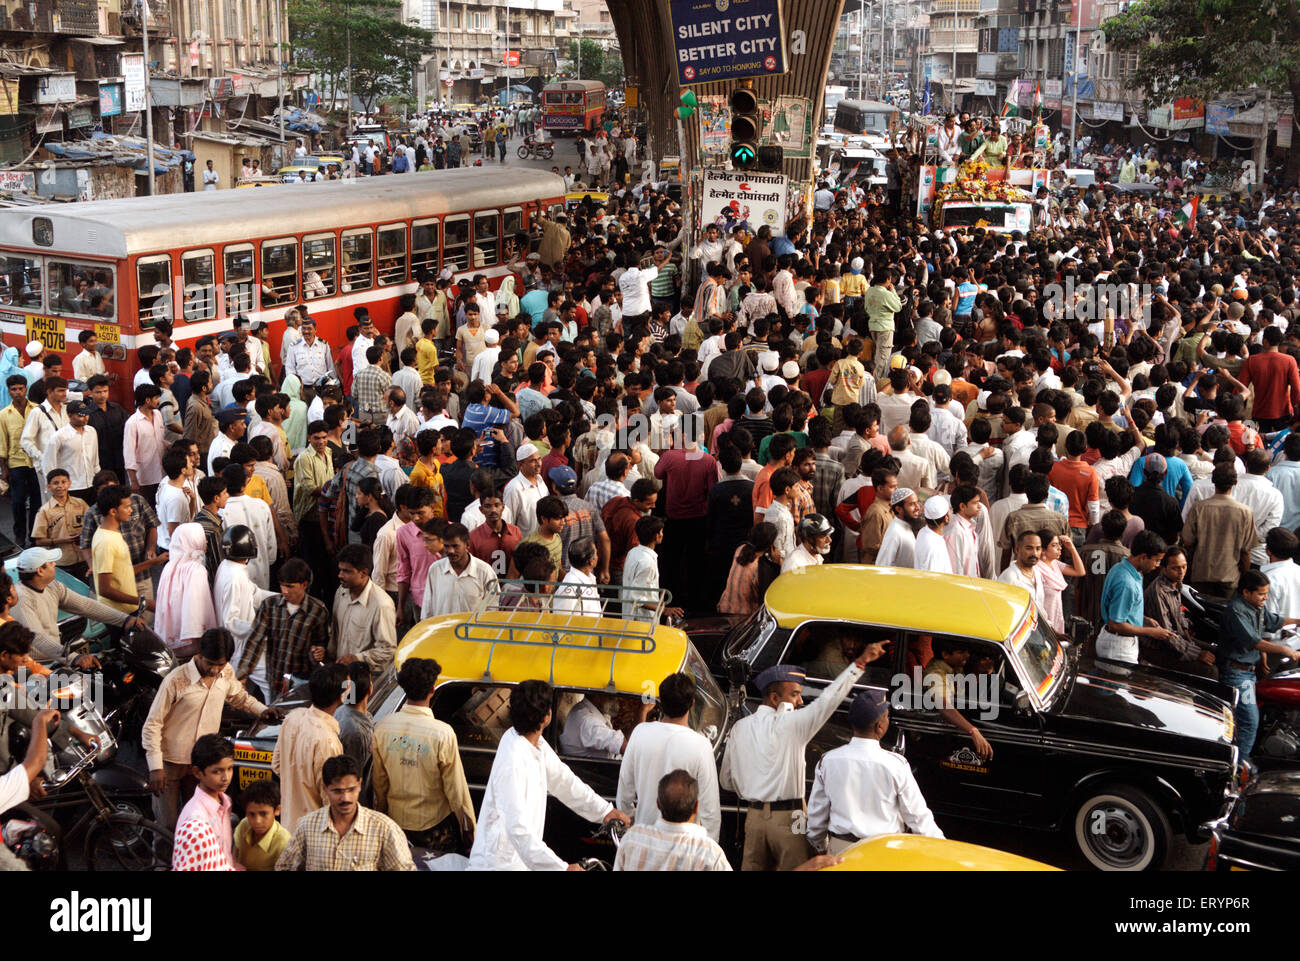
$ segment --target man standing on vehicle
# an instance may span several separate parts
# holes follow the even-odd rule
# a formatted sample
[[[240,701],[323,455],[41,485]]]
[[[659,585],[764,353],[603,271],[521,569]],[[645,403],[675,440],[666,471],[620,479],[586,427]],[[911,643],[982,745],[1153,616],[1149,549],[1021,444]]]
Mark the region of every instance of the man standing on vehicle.
[[[431,704],[441,668],[436,660],[412,657],[405,661],[396,678],[407,697],[403,707],[375,724],[372,749],[374,809],[390,815],[414,845],[440,853],[468,853],[474,833],[475,814],[454,731],[448,724],[434,717]]]
[[[735,792],[742,805],[747,806],[742,870],[791,870],[808,860],[812,853],[806,837],[806,811],[804,799],[806,748],[858,680],[868,664],[884,654],[884,643],[873,642],[820,694],[812,705],[803,707],[802,684],[806,674],[800,667],[779,664],[761,672],[755,680],[763,699],[755,713],[738,721],[732,729],[721,765],[719,780],[721,787]]]
[[[880,746],[889,725],[889,705],[881,692],[865,692],[854,698],[847,715],[854,736],[849,743],[826,753],[818,763],[808,803],[808,839],[814,848],[836,855],[863,838],[905,832],[942,839],[944,835],[935,822],[906,759]]]
[[[553,716],[554,688],[543,680],[525,680],[510,691],[509,714],[511,725],[499,741],[480,811],[479,828],[471,848],[469,870],[582,870],[579,864],[567,864],[543,842],[547,796],[553,796],[581,818],[604,824],[617,820],[630,827],[631,819],[597,794],[562,762],[542,735]]]
[[[154,809],[155,819],[168,830],[174,830],[179,810],[183,779],[191,782],[191,752],[196,741],[204,735],[218,733],[224,704],[271,721],[280,715],[246,692],[229,662],[234,650],[234,639],[228,630],[215,628],[204,632],[199,641],[199,650],[192,660],[170,672],[163,680],[150,708],[142,729],[141,740],[149,770],[150,789],[155,796]]]

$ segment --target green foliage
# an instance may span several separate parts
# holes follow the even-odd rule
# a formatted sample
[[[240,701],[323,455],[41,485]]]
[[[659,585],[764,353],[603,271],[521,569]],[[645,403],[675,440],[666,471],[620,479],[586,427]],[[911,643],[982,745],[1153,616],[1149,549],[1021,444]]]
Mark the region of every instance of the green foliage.
[[[569,59],[579,79],[602,80],[606,61],[605,54],[599,43],[588,38],[570,40]],[[621,81],[621,60],[618,63],[620,83]]]
[[[1280,93],[1289,91],[1300,103],[1300,8],[1295,0],[1142,0],[1101,26],[1109,49],[1138,54],[1138,67],[1130,82],[1144,90],[1146,105],[1155,106],[1183,96],[1207,99],[1226,91],[1259,85]]]
[[[381,97],[411,97],[414,72],[418,67],[422,55],[433,52],[432,33],[412,23],[401,23],[402,0],[289,0],[290,30],[297,64],[318,74],[329,101],[345,93],[350,48],[353,92],[371,111]]]

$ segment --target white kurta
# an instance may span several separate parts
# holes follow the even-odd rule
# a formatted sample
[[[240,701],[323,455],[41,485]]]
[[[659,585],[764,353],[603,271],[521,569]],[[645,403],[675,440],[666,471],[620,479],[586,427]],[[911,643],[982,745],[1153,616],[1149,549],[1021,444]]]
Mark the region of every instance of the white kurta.
[[[219,512],[227,531],[238,525],[248,526],[253,534],[257,547],[257,557],[248,562],[248,575],[257,586],[269,590],[271,562],[276,558],[277,541],[270,507],[261,499],[243,495],[228,498],[226,506]]]
[[[941,573],[952,574],[953,570],[947,544],[943,536],[927,526],[917,534],[915,552],[915,569]]]
[[[237,665],[250,635],[257,609],[266,598],[276,596],[274,592],[263,590],[253,583],[249,575],[249,566],[228,559],[222,561],[218,567],[213,583],[214,606],[217,617],[221,625],[233,634],[235,642],[235,650],[230,662]]]
[[[499,742],[479,814],[477,829],[468,865],[469,870],[565,870],[568,865],[543,842],[547,795],[555,797],[580,816],[594,822],[601,822],[614,808],[598,795],[568,768],[543,738],[536,747],[511,727]]]
[[[916,537],[908,523],[896,517],[890,523],[882,539],[876,562],[877,566],[890,566],[908,568],[914,567],[915,559]]]
[[[677,769],[685,770],[697,779],[699,803],[698,822],[715,841],[720,834],[720,807],[717,765],[708,737],[686,726],[659,721],[639,724],[632,731],[620,768],[616,803],[619,809],[633,815],[634,823],[653,825],[660,815],[657,803],[658,783],[663,776]]]

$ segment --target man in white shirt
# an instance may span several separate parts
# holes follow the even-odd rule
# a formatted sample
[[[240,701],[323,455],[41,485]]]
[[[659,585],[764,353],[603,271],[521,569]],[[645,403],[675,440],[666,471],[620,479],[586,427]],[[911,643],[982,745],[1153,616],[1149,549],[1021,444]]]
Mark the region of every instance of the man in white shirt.
[[[737,721],[730,734],[719,772],[719,787],[735,792],[742,807],[747,807],[742,870],[791,870],[807,860],[811,852],[806,838],[804,796],[807,746],[860,678],[867,664],[883,655],[885,645],[873,642],[808,706],[802,699],[803,669],[789,665],[776,665],[760,673],[755,680],[763,699],[754,713]]]
[[[950,505],[948,497],[944,495],[935,495],[924,501],[923,510],[926,526],[917,534],[915,552],[915,569],[951,575],[953,571],[944,532],[950,520]]]
[[[257,556],[250,560],[248,573],[253,582],[264,591],[270,588],[270,568],[273,561],[278,555],[278,544],[270,506],[259,498],[244,494],[247,477],[244,466],[232,463],[220,473],[226,481],[229,495],[225,506],[219,512],[227,530],[238,525],[246,526],[252,532],[257,549]]]
[[[616,805],[632,814],[635,824],[652,825],[659,814],[654,801],[660,780],[672,771],[685,770],[698,782],[699,823],[714,841],[720,834],[720,807],[717,768],[712,745],[707,737],[691,728],[689,722],[690,712],[696,700],[697,684],[689,674],[674,673],[659,683],[658,698],[661,720],[638,724],[628,738],[620,768]]]
[[[498,577],[490,565],[471,554],[469,548],[469,533],[462,524],[449,524],[444,532],[444,555],[429,567],[420,614],[422,619],[445,614],[474,611],[488,594],[498,592]]]
[[[645,618],[658,607],[660,584],[658,558],[655,548],[663,541],[664,519],[651,515],[645,515],[636,522],[635,531],[638,544],[629,550],[625,558],[621,582],[624,589],[624,615],[630,617],[635,610],[640,618]],[[662,612],[670,618],[680,618],[683,614],[681,607],[665,607]]]
[[[1265,604],[1265,609],[1284,618],[1300,617],[1300,565],[1295,564],[1295,558],[1300,549],[1300,541],[1293,532],[1283,527],[1276,527],[1269,531],[1265,539],[1268,562],[1260,566],[1260,571],[1269,579],[1269,591]],[[1293,647],[1300,646],[1300,641],[1295,633],[1288,631],[1274,635],[1269,638]]]
[[[877,566],[887,566],[911,568],[915,565],[916,536],[911,523],[921,515],[921,504],[913,489],[899,487],[893,493],[890,499],[891,511],[894,515],[882,538],[875,562]]]
[[[499,342],[501,337],[496,329],[488,329],[484,335],[484,349],[479,352],[472,365],[470,381],[480,381],[486,385],[490,385],[492,372],[500,357],[501,349]]]
[[[67,394],[67,381],[60,377],[46,379],[47,398],[28,413],[20,438],[20,446],[30,459],[38,477],[43,478],[47,472],[44,462],[44,453],[58,430],[68,425],[69,421],[66,402]],[[48,492],[42,497],[48,500]]]
[[[629,827],[632,820],[582,782],[559,758],[541,734],[552,720],[553,688],[542,680],[525,680],[510,691],[509,714],[511,725],[499,741],[480,810],[478,824],[468,864],[468,870],[582,870],[578,864],[567,864],[543,842],[547,796],[553,796],[580,817],[603,824],[616,819]]]
[[[683,769],[674,769],[660,779],[655,790],[655,807],[660,817],[653,822],[647,818],[632,828],[623,839],[613,865],[614,871],[730,871],[731,867],[723,850],[698,821],[700,804],[698,779]],[[649,799],[642,807],[650,807]]]
[[[302,336],[296,343],[292,344],[285,357],[285,372],[297,376],[305,386],[314,386],[324,375],[336,373],[328,342],[316,338],[316,324],[314,320],[303,316],[299,330]]]
[[[239,663],[252,630],[257,611],[264,600],[277,596],[274,592],[258,587],[249,576],[248,563],[256,557],[257,545],[248,527],[227,525],[223,539],[224,558],[218,566],[213,583],[214,609],[221,626],[231,632],[236,643],[231,661],[234,665]]]
[[[781,573],[800,570],[805,567],[821,565],[830,549],[833,527],[822,514],[812,513],[801,519],[797,529],[798,547],[783,560]]]
[[[87,423],[91,407],[84,402],[76,401],[67,406],[68,423],[54,432],[42,458],[42,474],[46,475],[55,468],[61,468],[69,472],[70,489],[78,496],[92,488],[92,479],[100,471],[97,431]]]
[[[159,485],[155,505],[158,519],[157,538],[157,549],[161,551],[170,550],[171,537],[177,527],[193,520],[199,506],[193,491],[189,485],[194,472],[188,453],[184,448],[172,447],[163,454],[162,465],[167,479]]]
[[[1283,495],[1266,476],[1272,463],[1269,452],[1263,449],[1251,449],[1242,456],[1246,466],[1246,473],[1240,476],[1236,486],[1232,493],[1233,498],[1250,508],[1254,521],[1258,543],[1251,553],[1251,564],[1262,565],[1269,561],[1264,547],[1268,532],[1281,524],[1284,508]]]
[[[503,502],[514,518],[522,536],[526,537],[538,528],[536,508],[537,502],[548,493],[545,483],[540,476],[542,458],[538,449],[534,444],[526,443],[515,452],[519,473],[508,482],[503,492]]]
[[[1035,601],[1040,616],[1044,616],[1044,589],[1041,577],[1038,576],[1037,567],[1042,555],[1042,546],[1041,539],[1037,532],[1027,530],[1020,533],[1015,540],[1013,561],[997,578],[1001,582],[1025,588]]]
[[[889,709],[884,694],[864,691],[849,707],[848,720],[854,734],[851,742],[824,754],[817,766],[808,804],[807,838],[813,847],[835,855],[862,839],[885,834],[910,833],[943,839],[905,757],[882,748],[880,741],[889,728]]]
[[[619,697],[601,694],[586,696],[569,710],[559,741],[560,749],[566,756],[601,758],[619,758],[626,748],[629,736],[614,726],[611,719],[619,706]],[[647,698],[638,703],[638,724],[645,719],[653,705]]]
[[[387,394],[389,413],[385,423],[394,436],[394,449],[401,450],[405,442],[409,440],[412,446],[410,451],[414,452],[414,438],[420,427],[420,422],[408,405],[406,392],[399,387],[390,387]]]
[[[630,267],[619,277],[618,284],[623,296],[623,304],[622,309],[625,329],[630,329],[637,322],[647,319],[651,309],[649,285],[659,274],[659,265],[667,261],[667,252],[661,249],[655,251],[652,262],[648,263],[644,257],[640,266]]]
[[[353,376],[370,365],[366,355],[369,348],[373,346],[378,335],[373,322],[366,308],[359,307],[354,309],[354,317],[359,328],[358,334],[353,342],[352,351]]]

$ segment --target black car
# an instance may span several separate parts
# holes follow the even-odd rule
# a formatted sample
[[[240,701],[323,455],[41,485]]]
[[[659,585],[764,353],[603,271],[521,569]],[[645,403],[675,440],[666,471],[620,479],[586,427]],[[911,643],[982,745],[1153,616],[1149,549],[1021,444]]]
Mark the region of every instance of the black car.
[[[1204,841],[1202,825],[1223,814],[1240,777],[1229,688],[1165,671],[1084,658],[1036,616],[1026,592],[996,582],[852,565],[828,565],[781,576],[768,590],[765,606],[730,629],[723,619],[687,623],[687,631],[718,677],[745,684],[749,708],[759,700],[752,678],[774,663],[793,663],[805,667],[804,699],[815,698],[868,641],[887,641],[887,656],[869,665],[857,688],[884,691],[892,704],[891,734],[900,738],[924,796],[935,813],[1037,829],[1065,831],[1088,862],[1099,869],[1155,869],[1162,864],[1175,832]],[[933,644],[946,634],[971,649],[966,675],[984,689],[961,711],[992,745],[993,757],[984,761],[972,749],[972,740],[947,721],[920,682]],[[809,746],[809,778],[821,753],[848,742],[847,699]],[[918,588],[902,581],[931,578],[923,587],[932,607],[898,606]],[[1011,626],[1001,640],[996,622]],[[998,608],[999,618],[983,616],[989,608]]]
[[[1226,816],[1206,826],[1212,835],[1206,868],[1213,871],[1256,870],[1291,871],[1300,869],[1300,771],[1269,771],[1244,786]]]

